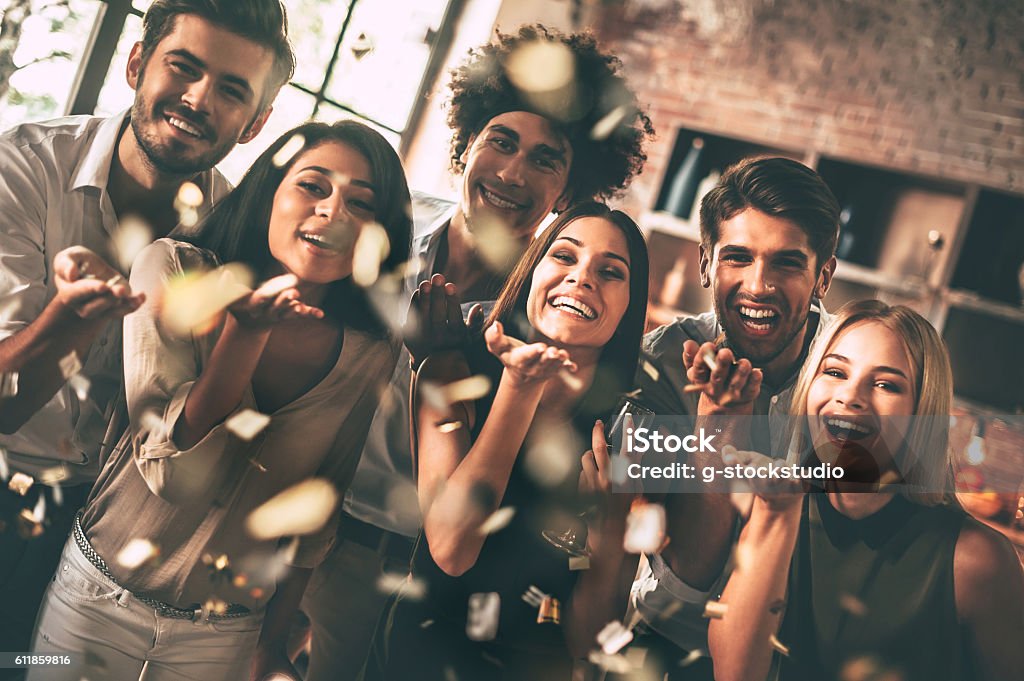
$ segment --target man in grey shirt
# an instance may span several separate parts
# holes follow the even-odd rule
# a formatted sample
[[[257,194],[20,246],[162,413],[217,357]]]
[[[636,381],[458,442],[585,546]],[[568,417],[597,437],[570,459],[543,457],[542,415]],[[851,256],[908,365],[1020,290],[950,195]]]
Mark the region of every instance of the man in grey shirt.
[[[808,347],[829,318],[821,302],[829,287],[836,265],[834,252],[838,236],[838,205],[831,191],[814,171],[790,159],[757,158],[742,161],[726,171],[716,187],[703,198],[700,213],[700,270],[702,285],[711,288],[715,312],[679,319],[648,334],[644,341],[645,370],[639,371],[640,399],[660,415],[691,415],[698,423],[702,417],[737,413],[768,417],[756,420],[759,427],[734,445],[777,455],[787,449],[781,441],[793,385],[807,355]],[[706,648],[704,605],[724,571],[734,536],[737,515],[727,493],[669,494],[665,499],[671,543],[660,553],[651,555],[633,587],[633,604],[650,628],[684,650]],[[686,678],[701,678],[699,670],[680,671],[673,660],[666,666]],[[716,359],[714,371],[704,359],[708,352]],[[704,386],[699,392],[686,389],[693,382]]]
[[[619,73],[619,60],[601,51],[589,35],[564,35],[540,27],[525,27],[477,49],[452,75],[449,121],[453,131],[451,168],[462,175],[460,198],[455,205],[414,195],[415,234],[411,254],[421,256],[421,269],[406,281],[407,293],[420,290],[423,332],[406,342],[420,361],[427,351],[458,340],[463,324],[452,306],[459,300],[492,301],[504,283],[506,272],[524,250],[545,218],[578,200],[610,197],[624,188],[644,164],[643,143],[653,132],[648,118],[639,111],[635,96]],[[374,420],[358,471],[348,493],[335,549],[312,577],[302,607],[313,622],[309,681],[352,679],[358,674],[389,591],[384,571],[404,576],[420,521],[409,438],[409,357],[405,357]],[[576,79],[560,97],[537,99],[534,94],[516,89],[505,69],[509,54],[538,40],[567,48],[574,58]],[[488,248],[506,239],[511,248]],[[434,317],[458,323],[429,324]],[[575,93],[587,93],[587,100],[574,100]],[[614,124],[602,132],[601,119]]]

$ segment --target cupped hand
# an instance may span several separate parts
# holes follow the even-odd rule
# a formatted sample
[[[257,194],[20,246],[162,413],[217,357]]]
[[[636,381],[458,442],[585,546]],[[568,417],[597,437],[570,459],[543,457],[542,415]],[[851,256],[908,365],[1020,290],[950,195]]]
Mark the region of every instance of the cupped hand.
[[[514,384],[522,386],[541,385],[555,376],[563,369],[574,372],[578,369],[567,351],[541,343],[526,344],[522,341],[505,334],[502,322],[496,322],[485,331],[485,340],[488,350],[500,360],[505,368],[505,373]]]
[[[790,511],[799,506],[806,491],[799,480],[783,478],[768,478],[749,477],[747,481],[756,495],[761,498],[768,509],[774,512]],[[722,447],[722,462],[728,466],[739,465],[745,467],[761,467],[772,463],[779,468],[789,465],[783,460],[772,458],[755,451],[739,450],[729,445]]]
[[[469,334],[481,327],[484,320],[481,305],[474,305],[470,310],[467,320],[463,320],[460,297],[456,285],[447,281],[443,275],[438,273],[433,275],[430,280],[422,282],[412,296],[410,311],[406,325],[405,345],[417,365],[432,353],[461,347]]]
[[[61,251],[54,257],[53,268],[57,291],[56,299],[82,319],[97,319],[121,317],[137,309],[145,300],[145,294],[133,295],[126,279],[117,271],[96,254],[83,246],[74,246]]]
[[[746,413],[752,409],[753,402],[759,394],[763,378],[763,370],[753,367],[750,361],[745,358],[736,360],[731,348],[719,348],[711,341],[699,346],[696,341],[688,340],[683,345],[682,359],[689,385],[686,390],[701,392],[701,402],[712,411],[736,413]]]
[[[321,319],[325,316],[322,309],[302,303],[298,277],[293,274],[285,274],[271,278],[252,291],[243,296],[230,305],[228,309],[240,326],[255,329],[267,329],[280,322],[292,319],[308,318],[313,319]]]

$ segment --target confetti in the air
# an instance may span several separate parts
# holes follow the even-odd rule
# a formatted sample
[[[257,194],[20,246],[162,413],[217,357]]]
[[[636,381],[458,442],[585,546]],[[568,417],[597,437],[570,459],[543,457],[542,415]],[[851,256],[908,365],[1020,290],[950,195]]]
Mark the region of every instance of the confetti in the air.
[[[15,472],[8,482],[8,488],[13,492],[21,496],[25,496],[34,483],[35,481],[33,477],[24,473],[19,472]]]
[[[705,603],[705,607],[703,617],[709,619],[721,619],[726,615],[728,608],[728,604],[720,602],[716,600],[709,600]]]
[[[311,478],[282,491],[250,513],[246,521],[246,529],[255,539],[268,540],[286,536],[311,534],[321,529],[330,518],[338,502],[338,492],[332,483],[322,478]]]
[[[591,139],[598,141],[602,141],[608,138],[618,127],[630,112],[630,107],[626,105],[619,105],[603,116],[592,128],[590,134]]]
[[[244,409],[231,417],[225,423],[225,427],[232,433],[244,441],[250,441],[263,431],[270,422],[271,417],[251,409]]]
[[[111,237],[111,247],[119,268],[124,272],[129,272],[135,259],[140,252],[153,241],[153,232],[145,221],[135,215],[129,215],[120,220]]]
[[[7,451],[2,447],[0,447],[0,480],[6,481],[8,479],[10,472],[7,460]]]
[[[15,397],[18,393],[19,372],[0,372],[0,398],[7,397]]]
[[[660,378],[660,373],[656,367],[653,364],[646,360],[641,358],[640,365],[642,369],[653,381],[657,382]]]
[[[476,593],[469,595],[466,634],[470,640],[479,641],[486,641],[493,640],[497,635],[500,611],[500,595],[494,591],[485,593]]]
[[[533,607],[539,607],[545,599],[549,596],[532,584],[522,596],[522,600]]]
[[[193,208],[197,208],[202,205],[204,198],[203,192],[199,186],[192,182],[186,181],[180,185],[176,198],[182,205]]]
[[[624,550],[629,553],[654,553],[660,549],[665,539],[666,516],[664,507],[659,504],[647,503],[633,506],[627,519],[627,525],[623,543]]]
[[[128,542],[118,553],[115,560],[118,564],[127,569],[131,570],[139,567],[157,555],[157,548],[150,540],[139,538],[135,538]]]
[[[353,269],[352,276],[355,283],[364,288],[373,285],[377,280],[380,273],[380,267],[390,253],[390,242],[385,228],[376,222],[370,222],[363,225],[355,244],[353,254]]]
[[[867,605],[861,600],[849,593],[841,593],[839,597],[839,603],[841,608],[846,611],[855,616],[860,617],[867,615],[868,611]]]
[[[619,654],[609,655],[600,650],[594,650],[589,653],[588,657],[588,661],[606,671],[615,674],[628,674],[633,670],[633,666],[627,658]]]
[[[579,556],[570,556],[568,560],[569,562],[569,570],[573,571],[590,570],[590,561],[589,557],[585,555]]]
[[[377,580],[377,588],[380,593],[390,595],[400,589],[403,598],[415,601],[421,600],[425,597],[427,589],[426,582],[407,573],[383,572]]]
[[[479,529],[479,533],[484,536],[493,534],[503,529],[510,523],[516,512],[514,507],[501,507],[484,520]]]
[[[615,620],[607,623],[597,635],[596,639],[603,652],[608,655],[613,655],[617,653],[624,647],[633,640],[634,636],[633,632],[625,627],[620,621]]]
[[[580,452],[586,449],[576,438],[573,429],[561,427],[561,425],[542,424],[530,433],[526,448],[524,465],[528,474],[539,484],[546,487],[554,487],[561,484],[576,468]]]
[[[702,648],[697,648],[690,651],[678,664],[679,667],[688,667],[702,657],[708,657],[708,652]]]
[[[62,375],[65,380],[69,380],[73,376],[81,371],[82,365],[80,360],[76,352],[74,350],[59,360],[58,365]]]
[[[304,136],[298,133],[291,136],[288,140],[273,156],[272,161],[274,166],[280,168],[290,163],[294,156],[300,152],[304,147],[306,142]]]
[[[438,424],[437,428],[440,433],[445,434],[457,431],[464,427],[463,421],[454,420],[452,421],[446,421]]]
[[[68,384],[79,400],[80,401],[86,401],[91,385],[90,380],[81,374],[75,374],[68,379]]]
[[[508,78],[517,89],[530,93],[546,93],[559,90],[570,84],[575,76],[575,58],[571,49],[560,41],[536,40],[521,45],[509,56],[506,67]]]
[[[205,273],[189,273],[169,281],[164,292],[161,310],[161,320],[172,333],[183,336],[192,333],[202,336],[215,328],[220,314],[225,308],[252,291],[253,278],[249,269],[238,263],[232,263]]]

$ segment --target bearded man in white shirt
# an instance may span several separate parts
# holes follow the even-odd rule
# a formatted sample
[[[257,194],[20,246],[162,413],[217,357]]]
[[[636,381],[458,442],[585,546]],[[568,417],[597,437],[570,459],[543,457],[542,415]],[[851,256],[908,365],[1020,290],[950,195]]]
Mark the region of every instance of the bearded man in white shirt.
[[[134,215],[150,227],[154,239],[165,235],[179,222],[174,202],[183,182],[194,182],[203,192],[201,214],[231,188],[214,166],[237,144],[251,141],[263,127],[277,92],[295,70],[284,8],[277,0],[156,0],[145,14],[142,40],[133,46],[126,70],[127,82],[136,92],[131,110],[111,118],[81,116],[21,125],[0,136],[0,369],[0,450],[10,475],[19,474],[20,490],[0,488],[0,602],[5,603],[5,617],[0,619],[0,647],[13,651],[28,651],[35,614],[73,520],[99,470],[104,445],[116,442],[114,413],[121,382],[121,318],[141,305],[142,297],[133,295],[117,262],[114,244],[120,221]],[[23,509],[47,509],[42,524],[27,522]]]

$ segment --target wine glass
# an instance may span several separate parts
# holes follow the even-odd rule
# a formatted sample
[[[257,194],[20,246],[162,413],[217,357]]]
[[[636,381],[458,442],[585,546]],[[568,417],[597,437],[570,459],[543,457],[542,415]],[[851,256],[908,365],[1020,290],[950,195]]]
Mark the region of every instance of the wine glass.
[[[605,436],[613,466],[623,447],[627,418],[632,418],[632,429],[648,428],[653,424],[655,413],[625,395],[619,401],[611,419],[605,425]],[[577,515],[577,521],[566,530],[544,530],[541,534],[546,541],[572,557],[589,557],[589,551],[586,547],[586,522],[596,510],[594,506]]]

